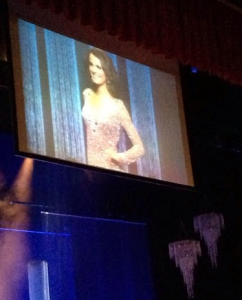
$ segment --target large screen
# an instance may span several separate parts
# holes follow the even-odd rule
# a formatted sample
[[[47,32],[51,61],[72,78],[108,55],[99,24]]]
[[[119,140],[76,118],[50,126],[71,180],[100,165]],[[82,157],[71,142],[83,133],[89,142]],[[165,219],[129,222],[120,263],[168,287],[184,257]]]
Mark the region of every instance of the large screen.
[[[158,180],[192,186],[193,180],[183,108],[178,63],[174,69],[174,60],[172,70],[154,68],[126,58],[27,22],[20,18],[11,23],[12,55],[15,87],[18,146],[19,153],[37,155],[43,159],[49,158],[63,162],[70,162],[82,167],[90,166],[100,171],[109,169],[113,174],[120,175],[131,174],[142,178]]]

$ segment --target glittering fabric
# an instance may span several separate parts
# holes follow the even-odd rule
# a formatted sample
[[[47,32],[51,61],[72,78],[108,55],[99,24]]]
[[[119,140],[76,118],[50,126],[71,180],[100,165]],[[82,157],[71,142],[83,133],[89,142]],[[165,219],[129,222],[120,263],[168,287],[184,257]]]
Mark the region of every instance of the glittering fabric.
[[[122,101],[118,99],[114,99],[109,102],[109,106],[107,108],[106,106],[94,111],[90,104],[90,97],[93,92],[91,89],[87,89],[83,92],[84,100],[84,105],[82,113],[86,128],[87,148],[87,162],[88,164],[104,168],[122,171],[124,165],[134,162],[141,156],[144,154],[144,150],[142,142],[137,131],[132,122],[129,114]],[[120,132],[122,127],[126,132],[131,141],[133,146],[128,150],[118,154],[119,158],[119,162],[113,160],[107,152],[107,148],[117,152],[118,144],[120,137]]]

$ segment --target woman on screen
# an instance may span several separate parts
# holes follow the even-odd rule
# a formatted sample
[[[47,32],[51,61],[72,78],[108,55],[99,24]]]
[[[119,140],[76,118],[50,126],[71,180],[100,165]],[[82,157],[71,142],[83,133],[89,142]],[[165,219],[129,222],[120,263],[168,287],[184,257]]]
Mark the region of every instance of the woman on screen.
[[[144,154],[144,148],[139,135],[131,120],[130,116],[122,100],[119,99],[117,92],[117,74],[115,68],[111,59],[106,52],[96,48],[92,48],[89,52],[88,59],[88,66],[91,82],[89,87],[83,91],[84,103],[82,114],[85,123],[87,144],[87,164],[109,169],[122,171],[124,166],[136,161],[140,157]],[[118,152],[118,145],[120,138],[120,131],[122,127],[125,130],[132,144],[131,148],[124,152]]]

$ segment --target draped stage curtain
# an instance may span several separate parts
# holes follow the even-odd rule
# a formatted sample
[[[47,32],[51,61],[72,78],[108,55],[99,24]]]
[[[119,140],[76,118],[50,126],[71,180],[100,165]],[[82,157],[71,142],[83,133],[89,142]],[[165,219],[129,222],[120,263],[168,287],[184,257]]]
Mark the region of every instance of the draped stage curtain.
[[[67,20],[73,21],[77,20],[83,25],[91,25],[91,28],[97,31],[106,31],[107,35],[112,35],[124,41],[131,41],[153,53],[161,53],[167,57],[178,58],[181,63],[186,64],[190,64],[235,83],[242,84],[242,60],[241,56],[242,48],[242,16],[240,12],[232,9],[220,2],[215,0],[152,0],[148,1],[142,0],[105,0],[101,1],[97,0],[74,0],[70,1],[62,0],[8,0],[11,2],[18,2],[31,8],[36,7],[43,9],[44,12],[49,11],[53,15],[61,15]]]
[[[161,174],[161,168],[159,156],[159,148],[157,134],[154,112],[153,98],[151,86],[150,70],[147,66],[139,65],[131,61],[127,60],[127,69],[129,81],[129,88],[132,116],[133,121],[136,127],[141,134],[141,138],[145,146],[145,159],[140,159],[138,162],[138,169],[140,173],[146,176],[159,179],[162,179]],[[138,73],[139,79],[138,81],[136,77]],[[142,116],[142,121],[140,120],[140,116]]]
[[[55,157],[59,158],[75,160],[79,162],[85,162],[85,149],[84,142],[83,125],[81,115],[81,95],[78,72],[77,65],[78,67],[75,45],[75,41],[47,30],[45,30],[45,39],[47,56],[48,72],[50,91],[51,109],[52,115],[53,133],[55,149]]]
[[[36,34],[35,26],[31,24],[24,22],[19,22],[19,28],[20,34],[24,37],[20,45],[21,51],[26,56],[22,56],[23,80],[23,86],[26,102],[26,110],[27,134],[28,144],[32,151],[36,152],[40,154],[46,154],[45,134],[43,113],[42,100],[42,94],[40,80],[39,66],[37,45]],[[25,57],[30,57],[30,60],[25,59]],[[33,43],[29,43],[32,39]],[[35,118],[32,117],[34,114]]]

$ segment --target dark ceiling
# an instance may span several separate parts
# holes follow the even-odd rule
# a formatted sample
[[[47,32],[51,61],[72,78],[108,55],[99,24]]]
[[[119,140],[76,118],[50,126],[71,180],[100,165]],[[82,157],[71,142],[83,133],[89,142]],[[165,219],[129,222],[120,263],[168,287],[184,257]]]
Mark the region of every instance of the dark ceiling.
[[[227,1],[223,1],[225,2],[233,5],[241,9],[242,9],[242,1],[240,0],[225,0]]]

